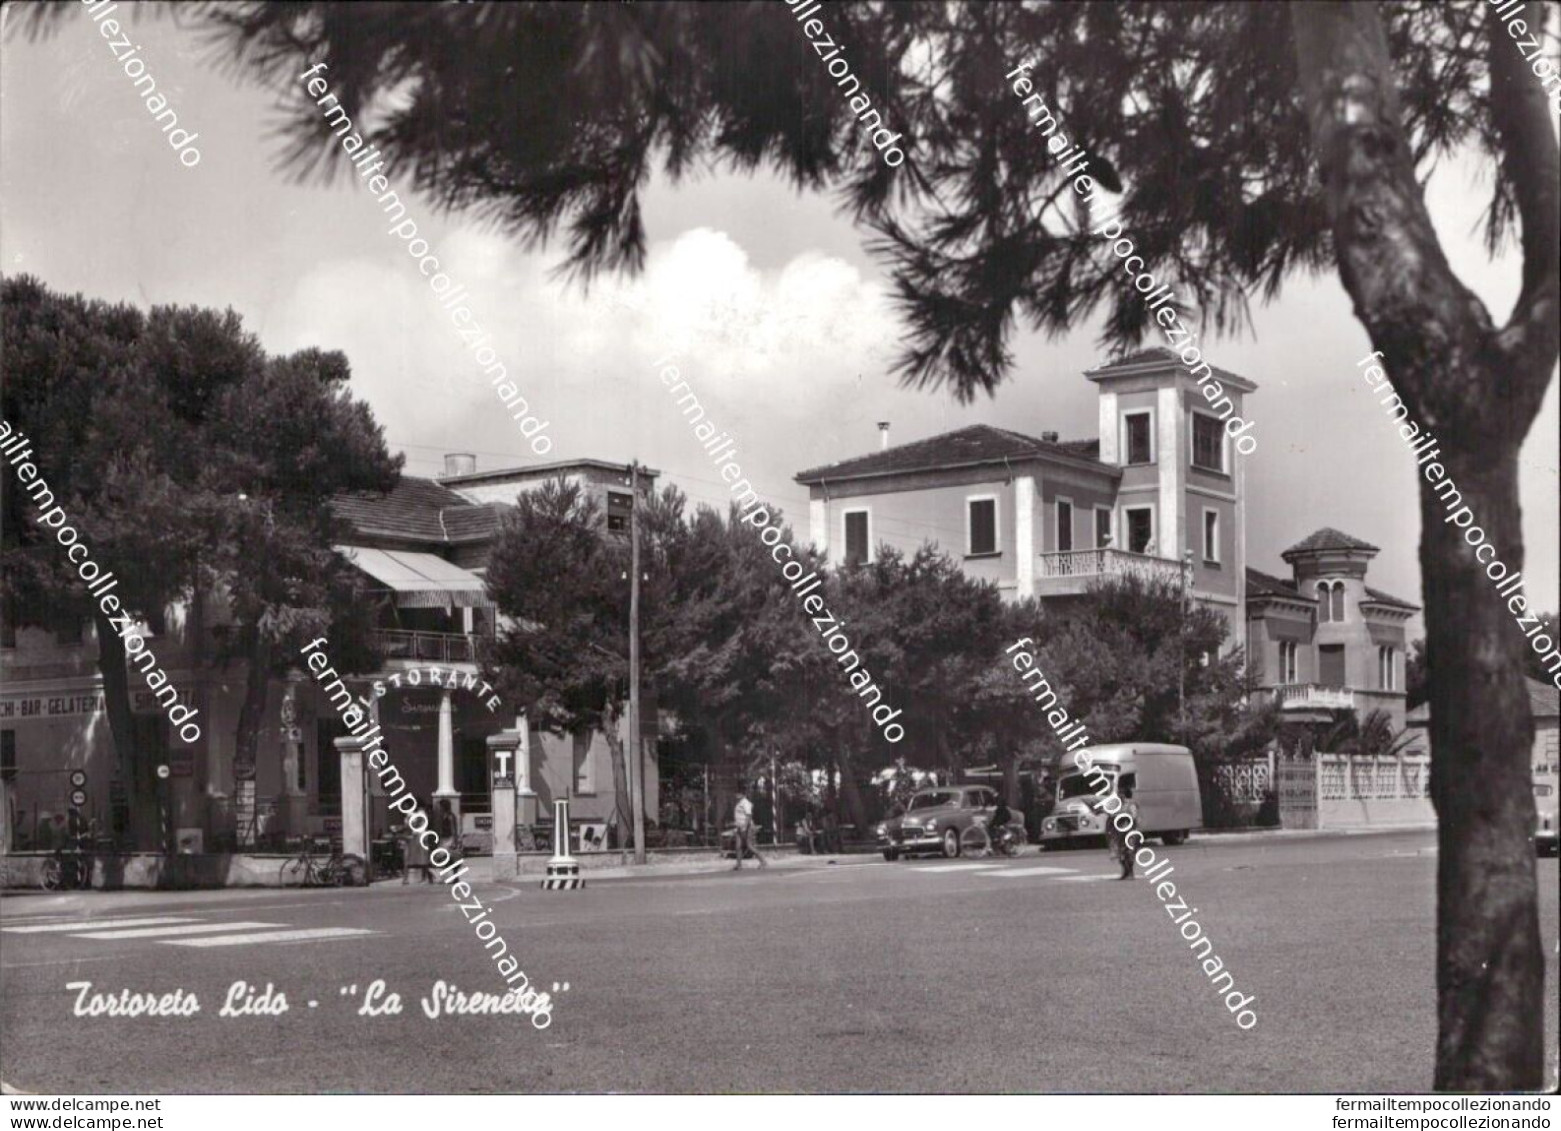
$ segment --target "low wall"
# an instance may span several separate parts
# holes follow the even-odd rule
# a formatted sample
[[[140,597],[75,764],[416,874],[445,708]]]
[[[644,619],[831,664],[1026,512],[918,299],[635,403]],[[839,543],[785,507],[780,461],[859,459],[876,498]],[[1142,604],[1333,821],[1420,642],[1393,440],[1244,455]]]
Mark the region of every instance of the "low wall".
[[[281,866],[297,854],[184,854],[168,857],[152,853],[94,857],[92,887],[103,890],[293,886],[281,882]],[[0,856],[0,888],[40,889],[44,862],[52,858],[53,853],[25,853]],[[551,856],[550,852],[532,852],[511,856],[492,856],[492,879],[505,880],[543,876]],[[648,865],[690,862],[715,864],[729,858],[714,848],[698,847],[647,850]],[[582,872],[619,867],[633,860],[633,853],[613,851],[576,854],[575,858]],[[759,846],[766,858],[796,854],[796,845]]]
[[[512,856],[494,856],[493,861],[493,879],[498,880],[543,876],[551,856],[550,852],[529,852]],[[693,862],[708,862],[712,864],[731,857],[711,847],[694,847],[646,850],[647,865]],[[614,851],[578,853],[573,856],[582,873],[603,869],[621,867],[634,861],[633,850],[624,852]],[[778,846],[760,845],[759,850],[767,858],[796,855],[796,844]],[[515,870],[509,871],[511,860]]]
[[[1435,825],[1437,818],[1430,798],[1402,799],[1352,798],[1348,799],[1326,799],[1320,802],[1318,813],[1318,827],[1325,829],[1385,828],[1397,825]]]
[[[169,857],[153,853],[93,857],[91,887],[98,889],[151,888],[281,887],[281,866],[293,856],[286,854],[182,854]],[[53,853],[23,853],[0,856],[0,888],[40,888],[44,862],[52,858]]]

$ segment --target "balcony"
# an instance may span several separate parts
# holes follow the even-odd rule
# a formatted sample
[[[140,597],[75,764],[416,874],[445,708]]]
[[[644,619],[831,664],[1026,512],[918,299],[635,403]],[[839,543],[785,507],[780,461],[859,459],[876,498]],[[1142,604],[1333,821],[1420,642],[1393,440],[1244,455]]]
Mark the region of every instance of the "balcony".
[[[1035,594],[1040,597],[1084,594],[1092,582],[1098,579],[1133,575],[1145,580],[1160,579],[1179,581],[1182,575],[1183,565],[1178,560],[1108,548],[1093,549],[1039,554],[1035,579]]]
[[[1310,683],[1280,684],[1273,689],[1283,711],[1325,710],[1355,710],[1355,692],[1348,688]]]
[[[381,630],[371,633],[374,646],[388,661],[404,661],[415,665],[425,662],[476,664],[477,637],[472,635],[419,631],[393,630]]]

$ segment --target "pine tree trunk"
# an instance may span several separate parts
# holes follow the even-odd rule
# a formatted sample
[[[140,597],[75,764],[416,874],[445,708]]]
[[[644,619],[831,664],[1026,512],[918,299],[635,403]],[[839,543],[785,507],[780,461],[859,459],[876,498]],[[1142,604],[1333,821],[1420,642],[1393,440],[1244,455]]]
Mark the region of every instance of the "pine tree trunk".
[[[128,680],[124,643],[107,616],[96,608],[93,615],[98,641],[98,664],[103,683],[105,708],[115,752],[117,777],[126,789],[131,817],[130,831],[134,845],[139,849],[151,840],[143,841],[143,834],[149,837],[152,831],[144,826],[141,812],[144,791],[136,744],[134,720]]]
[[[1440,441],[1440,463],[1463,497],[1451,509],[1418,465],[1423,523],[1421,550],[1427,629],[1433,801],[1438,815],[1437,986],[1439,1032],[1433,1085],[1447,1091],[1538,1089],[1543,1084],[1543,971],[1532,838],[1534,811],[1530,772],[1532,725],[1522,670],[1523,636],[1461,527],[1448,524],[1449,511],[1465,505],[1511,575],[1521,569],[1523,557],[1516,468],[1519,448],[1541,404],[1561,343],[1561,180],[1550,108],[1497,20],[1484,20],[1491,114],[1504,176],[1521,223],[1523,287],[1507,325],[1496,326],[1482,303],[1451,271],[1427,213],[1402,115],[1385,33],[1375,4],[1292,4],[1298,77],[1303,90],[1342,282],[1411,421]]]
[[[1422,481],[1422,560],[1430,666],[1432,796],[1439,820],[1437,907],[1439,1029],[1435,1086],[1443,1090],[1478,1091],[1539,1087],[1542,1083],[1544,962],[1538,916],[1533,831],[1535,818],[1531,764],[1533,727],[1523,673],[1523,638],[1495,584],[1478,564],[1459,527],[1449,523],[1447,503]],[[1511,572],[1521,568],[1522,548],[1515,453],[1506,455],[1491,467],[1484,454],[1451,456],[1444,441],[1444,464],[1479,526]]]
[[[609,747],[613,774],[615,807],[620,848],[632,840],[633,818],[625,754],[625,744],[618,729],[624,717],[623,703],[610,697],[603,712],[605,738]]]
[[[842,810],[842,824],[848,823],[854,825],[859,836],[867,823],[866,810],[856,778],[851,756],[847,752],[842,752],[839,759],[840,775],[839,794]]]
[[[1002,792],[1005,804],[1017,811],[1022,807],[1019,771],[1019,757],[1017,753],[1010,753],[1002,762]]]
[[[272,651],[270,642],[262,638],[257,630],[250,628],[244,631],[247,637],[245,651],[247,666],[244,697],[238,716],[234,758],[234,775],[236,780],[253,780],[256,774],[259,736],[267,703]]]

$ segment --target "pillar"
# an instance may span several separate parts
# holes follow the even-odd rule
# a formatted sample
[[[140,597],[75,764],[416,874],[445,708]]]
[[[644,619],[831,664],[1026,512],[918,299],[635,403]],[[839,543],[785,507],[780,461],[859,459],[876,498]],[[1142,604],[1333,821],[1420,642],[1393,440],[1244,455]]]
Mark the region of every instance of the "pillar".
[[[340,757],[342,840],[342,852],[359,855],[365,862],[371,860],[369,817],[367,806],[367,784],[365,776],[364,739],[350,735],[333,740]]]
[[[457,823],[457,829],[461,828],[461,807],[460,796],[454,785],[453,701],[450,690],[441,690],[438,716],[437,777],[438,783],[434,795],[435,801],[449,799]]]
[[[516,727],[520,735],[520,743],[517,753],[517,768],[516,787],[520,821],[533,826],[540,820],[540,798],[534,787],[533,770],[533,753],[530,741],[529,719],[522,715],[517,717]]]
[[[519,770],[516,761],[520,746],[520,733],[512,729],[488,736],[487,744],[493,827],[493,864],[495,879],[518,876],[518,863],[515,833],[517,811],[516,798]]]

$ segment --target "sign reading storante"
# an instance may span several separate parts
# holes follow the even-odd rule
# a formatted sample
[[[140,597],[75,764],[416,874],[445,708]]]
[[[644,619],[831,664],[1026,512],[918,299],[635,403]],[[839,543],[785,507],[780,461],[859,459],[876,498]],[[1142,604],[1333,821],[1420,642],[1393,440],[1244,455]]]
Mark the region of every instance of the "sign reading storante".
[[[474,674],[442,669],[435,664],[425,668],[416,668],[389,675],[388,679],[395,689],[429,686],[450,690],[458,689],[475,690],[479,682],[486,697],[485,704],[490,713],[498,708],[500,700],[491,686]],[[373,685],[373,696],[378,699],[389,693],[384,680],[376,680]],[[441,676],[448,677],[442,681]]]

